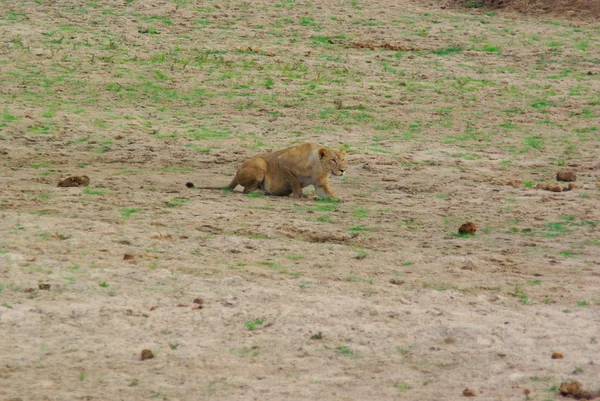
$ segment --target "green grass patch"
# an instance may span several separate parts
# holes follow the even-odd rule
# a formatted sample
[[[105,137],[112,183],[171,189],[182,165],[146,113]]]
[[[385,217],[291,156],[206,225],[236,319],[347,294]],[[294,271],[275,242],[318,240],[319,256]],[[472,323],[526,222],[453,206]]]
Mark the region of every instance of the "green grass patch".
[[[180,206],[189,202],[189,199],[183,198],[175,198],[175,199],[163,202],[166,207],[173,208]]]
[[[136,213],[140,212],[140,209],[138,208],[125,208],[121,210],[123,217],[128,218],[133,214]]]

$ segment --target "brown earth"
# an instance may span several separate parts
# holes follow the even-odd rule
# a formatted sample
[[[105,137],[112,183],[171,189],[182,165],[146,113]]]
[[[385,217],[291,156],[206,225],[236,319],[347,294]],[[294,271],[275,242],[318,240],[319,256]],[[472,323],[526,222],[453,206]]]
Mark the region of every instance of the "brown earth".
[[[600,16],[600,0],[449,0],[450,6],[457,6],[465,8],[478,8],[482,7],[507,11],[516,11],[523,14],[536,15],[550,15],[581,19],[594,20]]]
[[[463,12],[406,1],[305,2],[292,0],[243,2],[147,1],[0,1],[0,286],[0,400],[219,400],[223,399],[274,400],[453,400],[472,395],[481,400],[560,400],[559,384],[572,380],[592,392],[600,386],[600,161],[598,130],[600,28],[596,22]],[[190,189],[184,183],[226,185],[238,165],[253,154],[307,141],[348,149],[347,179],[330,182],[341,203],[316,201],[308,188],[309,200]],[[536,189],[537,184],[552,185],[560,169],[576,172],[578,185],[565,193]],[[88,187],[58,187],[59,181],[73,176],[90,178]],[[475,235],[461,236],[457,230],[467,220],[478,226]],[[549,357],[560,350],[563,360]]]

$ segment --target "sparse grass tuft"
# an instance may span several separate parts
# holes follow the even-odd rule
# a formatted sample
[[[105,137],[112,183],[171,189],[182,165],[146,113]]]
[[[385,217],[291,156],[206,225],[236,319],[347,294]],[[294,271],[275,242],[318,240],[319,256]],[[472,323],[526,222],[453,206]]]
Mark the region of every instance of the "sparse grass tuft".
[[[265,319],[263,318],[256,318],[258,319],[250,320],[245,322],[245,325],[248,330],[253,331],[255,330],[265,322]]]

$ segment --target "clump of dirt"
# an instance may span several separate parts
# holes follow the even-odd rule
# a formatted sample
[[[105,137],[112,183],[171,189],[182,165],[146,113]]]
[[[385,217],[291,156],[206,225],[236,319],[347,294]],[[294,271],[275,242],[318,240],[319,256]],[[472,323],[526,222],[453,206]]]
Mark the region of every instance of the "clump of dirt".
[[[467,388],[466,387],[463,391],[463,396],[468,397],[474,397],[476,396],[476,392],[474,390]]]
[[[551,358],[552,359],[563,359],[564,357],[564,355],[562,353],[558,352],[553,352]]]
[[[60,181],[57,185],[59,187],[78,187],[83,186],[87,187],[89,185],[90,181],[89,177],[85,176],[71,176],[73,177],[68,177]]]
[[[238,49],[239,52],[248,52],[261,55],[266,55],[270,57],[276,56],[275,55],[275,53],[271,52],[265,52],[260,49],[261,48],[256,48],[248,46],[248,47]]]
[[[536,189],[540,189],[549,191],[554,192],[565,192],[580,188],[581,188],[581,185],[570,183],[566,186],[561,186],[560,184],[552,183],[539,183],[536,187]]]
[[[563,191],[563,187],[557,184],[543,183],[539,183],[536,187],[536,189],[540,189],[549,191],[554,192],[561,192]]]
[[[406,281],[395,278],[393,278],[389,280],[390,283],[396,285],[401,285],[405,283],[405,282]]]
[[[189,189],[195,188],[195,186],[192,182],[188,182],[185,184],[187,188],[191,188]]]
[[[323,339],[323,335],[322,332],[318,332],[310,336],[310,339],[315,340],[319,340]]]
[[[464,235],[473,235],[476,233],[477,227],[475,223],[469,221],[461,225],[458,230],[459,234]]]
[[[42,283],[41,282],[38,286],[39,289],[42,290],[50,290],[51,286],[50,284]]]
[[[481,180],[474,180],[477,182],[487,182],[493,185],[502,185],[511,186],[515,188],[519,188],[523,185],[523,181],[518,179],[505,179],[492,177],[488,177]]]
[[[425,49],[420,49],[399,44],[391,44],[389,43],[377,44],[361,42],[352,42],[345,47],[349,48],[364,49],[374,50],[378,48],[381,49],[395,51],[416,51],[423,50]],[[330,43],[337,43],[335,42],[330,39]]]
[[[594,19],[600,16],[600,0],[449,0],[448,5],[461,8],[480,8],[484,7],[496,9],[501,9],[514,10],[526,14],[543,14],[566,15],[587,19],[591,18]]]
[[[567,381],[560,384],[559,391],[563,397],[572,398],[579,400],[591,400],[599,396],[600,394],[587,391],[583,390],[581,383],[577,381]]]
[[[152,359],[155,357],[152,351],[148,349],[145,349],[141,351],[141,360],[143,361],[148,359]]]
[[[577,176],[574,172],[570,171],[565,171],[567,172],[558,172],[556,176],[557,181],[569,182],[573,182],[577,180]]]

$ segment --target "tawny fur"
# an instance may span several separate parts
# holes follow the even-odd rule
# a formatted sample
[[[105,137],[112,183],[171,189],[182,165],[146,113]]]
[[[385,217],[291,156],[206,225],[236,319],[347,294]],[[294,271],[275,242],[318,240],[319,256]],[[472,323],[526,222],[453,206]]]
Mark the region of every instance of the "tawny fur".
[[[338,199],[333,193],[329,185],[328,180],[330,175],[342,177],[346,169],[345,158],[345,150],[339,151],[325,148],[313,143],[305,143],[277,151],[261,154],[253,157],[242,164],[237,171],[235,176],[227,187],[196,187],[200,189],[228,189],[232,190],[239,185],[244,187],[244,194],[260,189],[264,190],[265,194],[277,196],[287,196],[291,194],[298,198],[305,197],[301,189],[312,184],[318,197],[326,199]]]

